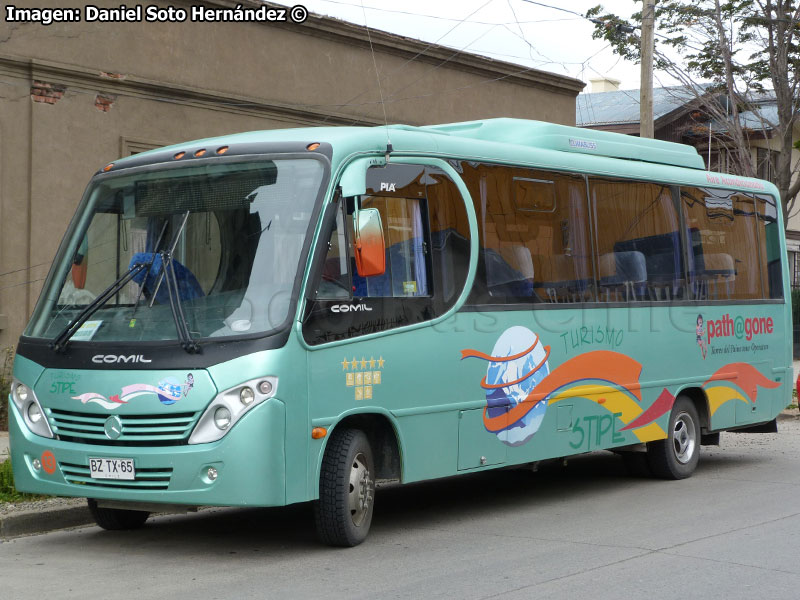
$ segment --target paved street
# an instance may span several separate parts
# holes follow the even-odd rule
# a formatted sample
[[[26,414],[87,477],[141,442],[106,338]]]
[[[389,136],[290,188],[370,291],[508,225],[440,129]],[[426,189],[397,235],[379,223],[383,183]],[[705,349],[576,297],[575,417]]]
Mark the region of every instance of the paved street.
[[[105,532],[92,527],[0,542],[0,578],[3,598],[187,598],[319,598],[325,596],[356,598],[618,598],[622,597],[797,598],[800,587],[800,466],[800,418],[783,418],[779,434],[725,434],[721,448],[705,448],[697,474],[687,481],[669,482],[627,477],[618,458],[604,453],[575,458],[566,468],[554,465],[537,472],[503,471],[379,491],[372,535],[362,546],[348,550],[329,549],[316,544],[309,506],[251,510],[220,509],[199,514],[152,519],[142,531],[123,533]]]

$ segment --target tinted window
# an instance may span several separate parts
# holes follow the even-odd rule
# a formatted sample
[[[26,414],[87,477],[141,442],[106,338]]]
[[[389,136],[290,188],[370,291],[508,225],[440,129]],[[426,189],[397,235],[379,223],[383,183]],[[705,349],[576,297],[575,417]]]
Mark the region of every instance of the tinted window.
[[[481,253],[476,280],[470,301],[477,304],[506,304],[540,302],[559,303],[588,301],[594,298],[584,177],[529,169],[462,163],[460,167],[474,203],[479,223]]]
[[[758,213],[754,197],[737,192],[707,188],[682,188],[680,195],[690,242],[689,275],[695,298],[702,300],[733,300],[762,299],[767,288],[767,268],[762,275],[761,264],[767,261],[767,239],[773,239],[773,246],[777,244],[776,209],[761,200]],[[768,252],[780,266],[779,254],[772,250]],[[775,293],[780,297],[780,288]]]
[[[356,297],[417,297],[430,295],[429,282],[430,261],[427,208],[424,198],[417,198],[366,196],[359,201],[362,209],[375,208],[380,212],[386,247],[386,272],[380,276],[362,277],[355,269],[353,275],[353,292]]]
[[[360,198],[345,198],[328,239],[327,254],[317,286],[316,300],[311,304],[304,331],[305,338],[313,344],[386,330],[431,319],[446,312],[461,294],[468,272],[470,244],[468,220],[463,200],[454,183],[440,169],[410,165],[391,165],[387,167],[369,169],[367,176],[367,194]],[[380,276],[362,277],[355,267],[353,245],[353,213],[357,203],[363,208],[376,208],[380,213],[386,247],[386,272]]]
[[[597,246],[599,301],[664,301],[686,298],[679,220],[675,207],[672,188],[667,185],[589,178],[589,190],[595,217]]]
[[[765,195],[755,195],[758,218],[758,229],[759,259],[762,269],[766,267],[766,275],[762,274],[762,279],[766,293],[764,297],[774,299],[783,298],[783,256],[780,249],[780,239],[781,227],[778,217],[778,207],[773,197]]]

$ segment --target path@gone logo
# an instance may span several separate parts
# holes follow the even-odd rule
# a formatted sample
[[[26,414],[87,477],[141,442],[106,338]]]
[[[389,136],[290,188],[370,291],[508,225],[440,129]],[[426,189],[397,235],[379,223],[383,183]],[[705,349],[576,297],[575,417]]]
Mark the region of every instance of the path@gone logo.
[[[704,319],[702,314],[698,314],[696,322],[696,342],[699,347],[702,354],[703,359],[705,359],[707,355],[707,342],[705,336]]]
[[[500,417],[519,405],[528,398],[533,390],[550,372],[548,360],[551,348],[542,344],[538,336],[523,326],[513,326],[502,333],[494,346],[490,356],[475,350],[462,350],[462,359],[470,357],[479,358],[488,362],[487,373],[481,382],[481,387],[485,389],[487,402],[486,417],[491,418]],[[547,402],[538,402],[523,416],[496,432],[498,439],[509,446],[517,446],[526,442],[538,431],[547,409]]]

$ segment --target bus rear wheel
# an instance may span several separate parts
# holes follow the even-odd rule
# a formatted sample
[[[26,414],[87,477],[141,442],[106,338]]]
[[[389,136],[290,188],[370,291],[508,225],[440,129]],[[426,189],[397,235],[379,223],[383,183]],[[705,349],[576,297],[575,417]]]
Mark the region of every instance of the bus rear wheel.
[[[692,401],[684,396],[678,396],[670,414],[668,435],[667,439],[648,443],[647,457],[650,468],[657,477],[668,479],[682,479],[691,476],[697,465],[699,457],[701,435],[699,415]]]
[[[362,431],[355,429],[334,430],[326,448],[321,468],[319,494],[319,498],[314,507],[317,532],[322,542],[334,546],[352,547],[361,543],[367,537],[373,516],[375,482],[374,475],[375,471],[372,451],[366,435]]]
[[[149,517],[150,513],[145,511],[141,511],[120,509],[107,508],[98,506],[97,500],[92,499],[88,499],[88,504],[89,510],[96,524],[102,528],[108,530],[128,530],[141,528]]]

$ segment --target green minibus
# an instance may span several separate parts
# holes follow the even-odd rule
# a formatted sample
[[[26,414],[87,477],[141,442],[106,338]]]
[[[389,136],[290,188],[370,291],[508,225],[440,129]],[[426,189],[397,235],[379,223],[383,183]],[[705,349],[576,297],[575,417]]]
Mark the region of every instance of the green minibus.
[[[245,133],[186,143],[121,158],[95,174],[61,243],[33,315],[18,343],[10,401],[10,440],[15,483],[21,491],[86,498],[97,524],[108,530],[142,526],[150,513],[209,506],[278,506],[313,501],[318,534],[324,543],[349,547],[364,540],[372,523],[376,484],[413,482],[498,468],[521,467],[602,449],[618,453],[628,464],[662,478],[681,479],[693,474],[702,445],[719,444],[720,431],[776,431],[776,417],[792,398],[791,323],[784,229],[777,190],[770,182],[707,171],[694,147],[533,121],[494,119],[434,126],[305,128]]]

